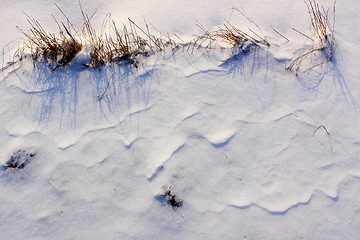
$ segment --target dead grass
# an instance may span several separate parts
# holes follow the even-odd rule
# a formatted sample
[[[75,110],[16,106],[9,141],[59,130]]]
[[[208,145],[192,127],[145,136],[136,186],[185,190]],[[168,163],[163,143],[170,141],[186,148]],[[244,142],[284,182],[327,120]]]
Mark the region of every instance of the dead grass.
[[[82,43],[77,38],[77,33],[72,33],[72,26],[70,22],[66,23],[60,23],[54,18],[59,30],[57,34],[52,33],[48,33],[36,19],[31,18],[27,15],[30,28],[27,32],[19,28],[18,29],[28,40],[15,54],[21,59],[22,59],[26,50],[26,49],[30,49],[31,54],[34,60],[43,59],[50,63],[56,63],[56,68],[65,66],[71,62],[71,61],[82,48]]]
[[[224,42],[232,47],[240,48],[243,52],[248,51],[252,47],[257,46],[257,47],[261,45],[270,46],[270,45],[267,41],[265,36],[258,25],[251,19],[237,8],[232,9],[236,11],[245,17],[257,30],[255,32],[252,28],[247,28],[248,32],[242,30],[232,25],[229,21],[225,20],[227,22],[222,26],[218,27],[218,29],[212,32],[207,31],[201,24],[197,25],[204,31],[204,35],[199,37],[199,41],[203,46],[206,42],[206,47],[210,47],[213,42]]]
[[[122,62],[137,63],[136,58],[141,55],[147,55],[156,51],[160,51],[169,46],[175,47],[176,43],[167,35],[163,34],[154,28],[159,36],[150,33],[150,24],[145,20],[146,29],[144,30],[132,20],[128,18],[128,24],[124,24],[120,29],[111,18],[111,14],[107,15],[99,35],[92,25],[91,20],[97,11],[90,15],[85,12],[79,3],[81,13],[83,18],[83,23],[82,27],[78,28],[74,25],[62,10],[56,5],[65,18],[67,23],[59,21],[53,17],[59,29],[58,33],[48,33],[36,19],[32,18],[27,15],[30,28],[28,31],[18,28],[19,31],[25,36],[27,40],[16,52],[14,56],[14,62],[25,57],[25,53],[30,51],[31,55],[34,60],[43,60],[55,65],[54,70],[68,65],[83,48],[85,46],[89,46],[92,50],[90,56],[90,62],[85,66],[100,69],[104,64],[112,62]]]
[[[111,20],[111,14],[107,14],[100,32],[95,30],[91,23],[92,18],[96,14],[97,10],[89,16],[84,10],[79,2],[80,11],[83,19],[83,23],[81,27],[76,27],[62,10],[61,8],[56,5],[58,9],[66,20],[63,22],[59,21],[53,16],[54,20],[58,27],[58,33],[51,33],[45,30],[37,20],[26,15],[30,26],[30,30],[17,29],[28,39],[16,52],[10,64],[21,61],[29,51],[34,61],[45,61],[49,63],[53,70],[64,67],[71,63],[76,56],[85,46],[91,49],[89,61],[83,66],[101,70],[102,65],[114,62],[117,63],[129,63],[138,67],[138,56],[146,56],[157,51],[161,51],[167,48],[178,48],[180,44],[173,40],[169,34],[164,34],[156,29],[152,24],[144,19],[145,27],[141,27],[129,18],[127,24],[124,24],[119,27],[115,22]],[[204,30],[205,34],[188,43],[182,44],[186,50],[190,49],[194,50],[195,46],[209,48],[213,42],[224,42],[232,47],[240,48],[244,53],[254,46],[266,45],[270,46],[261,30],[256,23],[236,8],[233,9],[237,11],[255,26],[256,31],[250,28],[246,31],[241,30],[227,21],[215,31],[209,33],[200,23],[199,26]],[[176,34],[174,36],[183,42]]]
[[[151,24],[145,20],[145,28],[141,27],[129,18],[127,23],[119,27],[111,18],[111,14],[107,15],[99,35],[90,22],[97,11],[90,15],[85,12],[79,2],[80,9],[83,19],[82,27],[76,27],[61,9],[56,5],[66,21],[62,23],[53,17],[58,27],[58,33],[48,33],[36,19],[27,16],[30,29],[26,31],[18,28],[27,40],[16,52],[13,60],[8,63],[12,65],[25,57],[25,52],[30,52],[33,60],[44,60],[53,66],[53,70],[67,66],[85,46],[91,46],[90,61],[84,66],[101,70],[102,66],[108,63],[130,63],[137,67],[138,56],[146,56],[157,51],[161,51],[168,47],[176,49],[179,45],[168,34],[164,34],[159,31]],[[289,70],[295,69],[296,74],[316,68],[331,61],[335,45],[334,32],[335,17],[331,25],[330,20],[330,9],[326,10],[318,5],[316,0],[304,0],[309,12],[313,37],[308,36],[295,29],[293,29],[314,42],[313,47],[301,51],[299,55],[285,68]],[[241,53],[245,53],[257,47],[270,45],[259,26],[251,19],[237,8],[232,8],[245,18],[254,27],[242,30],[227,21],[215,31],[209,32],[199,22],[198,26],[204,31],[204,35],[197,37],[193,42],[182,44],[188,50],[197,47],[212,48],[213,42],[220,42],[229,45],[233,48],[240,49]],[[323,59],[319,62],[302,67],[304,61],[319,52],[323,54]],[[286,37],[275,30],[282,37],[289,41]],[[335,16],[335,4],[332,9]],[[181,41],[180,37],[174,35]]]
[[[332,59],[333,53],[335,46],[334,29],[335,23],[335,10],[336,0],[334,3],[333,7],[326,10],[322,6],[320,7],[316,0],[304,0],[305,4],[306,4],[308,9],[311,22],[311,26],[313,33],[314,39],[308,36],[295,29],[294,30],[298,32],[302,35],[316,43],[314,43],[312,47],[308,49],[302,50],[300,54],[286,67],[286,70],[291,70],[295,68],[296,75],[306,72],[321,66],[328,63]],[[303,61],[309,58],[318,52],[322,53],[323,57],[321,61],[311,64],[303,69],[302,68]],[[332,8],[333,18],[332,25],[330,22],[330,15],[329,13]]]
[[[101,66],[105,64],[111,57],[110,53],[110,47],[105,34],[103,31],[104,27],[103,28],[99,36],[97,34],[91,23],[91,19],[92,19],[96,12],[96,10],[89,18],[89,14],[85,13],[81,5],[80,4],[80,8],[83,19],[83,25],[81,30],[82,38],[85,40],[86,44],[90,45],[92,50],[90,54],[90,59],[89,66],[95,69],[101,69]],[[104,25],[109,21],[110,15],[109,13],[104,22]]]

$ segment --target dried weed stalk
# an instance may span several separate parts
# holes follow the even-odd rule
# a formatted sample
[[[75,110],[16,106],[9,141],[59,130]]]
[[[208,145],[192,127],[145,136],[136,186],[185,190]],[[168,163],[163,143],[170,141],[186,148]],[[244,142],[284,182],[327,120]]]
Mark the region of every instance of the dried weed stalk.
[[[317,52],[321,52],[324,56],[323,60],[306,68],[303,72],[306,72],[310,70],[328,63],[332,59],[333,53],[335,46],[334,29],[335,23],[335,10],[336,0],[332,8],[333,14],[333,20],[331,25],[329,17],[330,8],[326,10],[322,6],[320,7],[316,0],[303,0],[307,6],[309,13],[311,21],[311,26],[314,36],[318,41],[312,48],[303,50],[286,68],[286,70],[290,70],[295,68],[296,74],[298,76],[301,66],[304,60],[313,55]],[[313,39],[306,35],[300,32],[303,35],[313,41]],[[295,31],[299,32],[298,30],[294,29]]]

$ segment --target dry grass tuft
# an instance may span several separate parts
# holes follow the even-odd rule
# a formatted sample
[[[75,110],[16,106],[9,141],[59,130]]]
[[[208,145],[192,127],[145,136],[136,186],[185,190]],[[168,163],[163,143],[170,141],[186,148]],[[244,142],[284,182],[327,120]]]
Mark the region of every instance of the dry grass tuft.
[[[59,67],[63,67],[69,64],[74,57],[79,53],[83,46],[80,40],[77,39],[77,33],[72,33],[73,26],[69,21],[66,25],[64,22],[60,23],[54,18],[58,26],[59,30],[59,34],[47,33],[41,25],[36,19],[31,18],[27,15],[30,26],[30,30],[27,32],[19,28],[17,29],[22,32],[29,41],[24,44],[24,46],[19,49],[16,54],[18,54],[21,60],[23,56],[26,49],[29,48],[32,56],[34,60],[43,59],[50,63],[55,63],[56,65],[55,69]]]
[[[95,69],[101,69],[101,66],[105,64],[107,60],[111,57],[109,53],[110,49],[109,43],[107,41],[106,36],[104,32],[104,26],[99,36],[97,34],[95,30],[92,26],[91,21],[92,17],[95,15],[96,11],[89,17],[84,11],[80,3],[80,8],[83,19],[83,25],[81,31],[81,37],[85,40],[86,44],[91,46],[90,61],[87,65]],[[109,21],[110,15],[109,13],[104,22],[104,25]]]
[[[335,22],[335,10],[336,0],[332,8],[333,14],[333,22],[331,25],[329,16],[330,8],[325,11],[324,7],[320,7],[316,0],[303,0],[307,6],[309,13],[311,21],[311,27],[315,38],[317,42],[312,48],[303,50],[286,68],[286,70],[290,70],[295,68],[296,73],[297,77],[300,71],[303,61],[318,52],[322,53],[324,57],[321,61],[311,65],[300,72],[306,72],[323,65],[323,64],[327,64],[331,60],[335,46],[334,30]],[[294,29],[296,31],[314,42],[314,39]]]
[[[243,49],[244,49],[250,44],[252,44],[258,46],[259,44],[263,44],[270,45],[266,42],[267,41],[259,36],[258,35],[259,39],[257,39],[253,37],[241,30],[232,25],[228,22],[226,23],[228,24],[224,24],[224,27],[219,27],[219,29],[214,33],[213,37],[216,38],[220,39],[228,43],[234,47],[237,46]]]
[[[204,35],[200,37],[202,46],[205,41],[207,43],[206,47],[210,47],[212,43],[217,41],[224,42],[234,47],[240,48],[244,52],[248,51],[251,47],[263,45],[267,46],[271,46],[267,41],[265,36],[257,24],[237,8],[232,8],[241,14],[257,28],[257,32],[248,27],[249,33],[243,31],[233,25],[228,21],[223,25],[219,27],[216,31],[208,32],[202,25],[198,24],[199,27],[204,31]]]
[[[106,37],[104,41],[107,45],[106,52],[109,62],[116,62],[120,63],[123,62],[134,63],[137,68],[137,62],[136,58],[139,56],[146,56],[157,51],[162,51],[166,47],[170,46],[175,48],[177,44],[167,34],[167,36],[158,31],[153,27],[159,34],[161,36],[156,36],[150,32],[149,23],[144,19],[146,30],[143,29],[132,20],[128,17],[128,25],[123,24],[123,25],[120,29],[113,20],[111,25],[112,29],[112,35]]]

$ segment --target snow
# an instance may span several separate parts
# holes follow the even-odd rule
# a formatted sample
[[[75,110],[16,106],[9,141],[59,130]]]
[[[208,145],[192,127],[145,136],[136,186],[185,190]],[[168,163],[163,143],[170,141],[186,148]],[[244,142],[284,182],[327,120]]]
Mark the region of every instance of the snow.
[[[199,48],[189,51],[183,49],[167,50],[139,58],[139,68],[126,64],[110,64],[100,71],[82,67],[88,62],[91,49],[85,48],[68,67],[53,71],[45,64],[27,58],[2,72],[0,80],[0,166],[0,239],[357,239],[360,232],[360,154],[358,61],[359,57],[358,35],[353,32],[357,22],[356,1],[336,3],[336,16],[334,61],[322,66],[320,72],[309,72],[296,76],[294,71],[286,71],[285,66],[298,54],[299,49],[311,47],[313,43],[293,30],[293,27],[311,36],[310,22],[306,6],[303,1],[168,1],[81,1],[85,10],[91,12],[99,8],[93,20],[94,26],[100,26],[108,10],[117,23],[125,23],[128,17],[141,24],[144,17],[161,31],[178,34],[184,41],[194,34],[202,34],[197,21],[210,30],[215,30],[227,20],[238,27],[247,29],[249,22],[232,7],[238,7],[260,26],[271,45],[259,47],[248,53],[237,55],[232,49],[216,47],[212,49]],[[49,31],[57,31],[50,14],[61,17],[54,4],[43,0],[36,0],[36,4],[17,0],[3,2],[0,17],[2,21],[0,43],[4,46],[10,41],[22,37],[15,27],[28,28],[23,11],[40,20]],[[82,21],[76,0],[57,3],[76,24],[80,25]],[[168,189],[182,201],[182,206],[174,207],[162,198]],[[6,168],[13,156],[25,165],[22,169]],[[291,41],[285,40],[271,29],[276,29]],[[331,7],[333,3],[318,1],[326,7]],[[16,42],[9,45],[10,50],[16,49]]]

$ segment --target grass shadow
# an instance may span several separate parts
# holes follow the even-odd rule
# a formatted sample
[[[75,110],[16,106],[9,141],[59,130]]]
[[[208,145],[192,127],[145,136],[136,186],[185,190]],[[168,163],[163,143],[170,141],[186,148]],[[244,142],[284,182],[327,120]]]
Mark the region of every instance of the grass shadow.
[[[77,120],[78,117],[89,116],[96,118],[100,116],[119,115],[123,116],[135,111],[134,109],[144,108],[150,102],[150,94],[151,82],[150,72],[142,72],[131,63],[113,63],[103,68],[102,71],[74,64],[67,67],[54,70],[46,61],[35,61],[30,64],[23,60],[20,64],[19,68],[15,73],[22,86],[18,88],[24,93],[26,106],[24,109],[26,115],[31,117],[40,124],[46,124],[51,121],[59,122],[61,128],[63,123],[74,127],[83,120]]]

